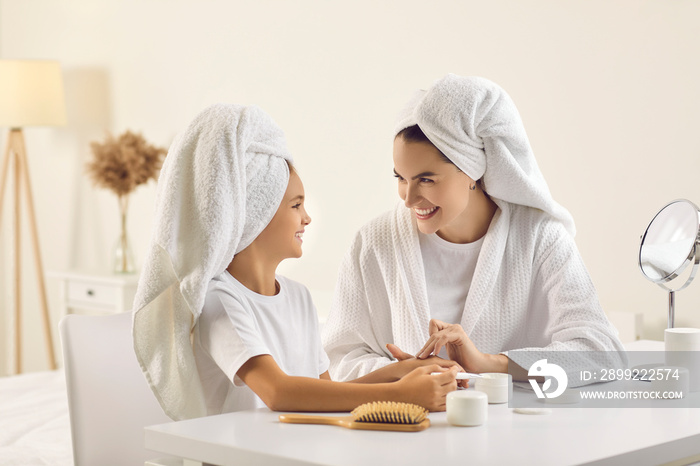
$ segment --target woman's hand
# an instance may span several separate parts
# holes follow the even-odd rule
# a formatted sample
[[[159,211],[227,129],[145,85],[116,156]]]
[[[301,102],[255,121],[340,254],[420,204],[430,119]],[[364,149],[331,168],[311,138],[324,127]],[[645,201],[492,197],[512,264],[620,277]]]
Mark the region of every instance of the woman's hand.
[[[394,364],[399,368],[400,377],[404,377],[403,376],[416,368],[432,364],[436,364],[444,368],[448,369],[456,366],[460,372],[464,371],[455,360],[448,360],[435,356],[431,356],[424,359],[419,359],[412,355],[405,352],[393,344],[386,344],[387,348],[391,353],[399,362]],[[464,388],[468,388],[468,380],[459,380],[458,385]]]
[[[480,352],[459,324],[449,324],[432,318],[429,324],[429,331],[430,337],[423,347],[415,356],[419,359],[426,359],[438,354],[443,347],[445,347],[449,358],[455,361],[468,372],[507,372],[507,358],[502,355],[493,355]]]
[[[446,411],[446,394],[457,389],[457,384],[456,375],[459,370],[457,366],[448,369],[436,364],[432,364],[415,369],[409,373],[396,383],[401,399],[405,399],[405,402],[416,404],[425,408],[431,411]],[[435,372],[440,374],[430,375]]]
[[[444,346],[446,348],[449,358],[464,364],[469,360],[469,356],[478,356],[473,353],[478,351],[460,325],[456,324],[448,324],[436,319],[431,319],[429,323],[429,339],[415,356],[419,359],[424,359],[433,355],[437,355]]]

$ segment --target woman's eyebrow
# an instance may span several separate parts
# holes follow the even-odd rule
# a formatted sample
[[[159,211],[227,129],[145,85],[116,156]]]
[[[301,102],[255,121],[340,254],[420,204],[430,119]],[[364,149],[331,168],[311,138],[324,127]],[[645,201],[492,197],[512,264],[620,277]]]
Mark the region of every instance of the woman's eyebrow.
[[[411,178],[414,180],[420,178],[433,176],[437,176],[437,174],[433,172],[427,171],[418,174]],[[395,169],[393,171],[396,176],[402,176],[398,174]]]
[[[303,201],[304,199],[304,195],[298,195],[288,201],[291,202],[289,203],[299,201]]]
[[[412,178],[414,180],[420,178],[433,176],[437,176],[437,174],[433,172],[427,171],[425,172],[423,172],[417,175]]]

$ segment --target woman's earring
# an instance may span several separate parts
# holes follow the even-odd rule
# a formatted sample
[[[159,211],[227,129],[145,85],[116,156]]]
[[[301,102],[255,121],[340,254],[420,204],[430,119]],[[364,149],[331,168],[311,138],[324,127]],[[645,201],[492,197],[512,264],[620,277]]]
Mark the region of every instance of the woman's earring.
[[[471,185],[470,185],[469,189],[473,191],[476,190],[476,183],[475,183]]]

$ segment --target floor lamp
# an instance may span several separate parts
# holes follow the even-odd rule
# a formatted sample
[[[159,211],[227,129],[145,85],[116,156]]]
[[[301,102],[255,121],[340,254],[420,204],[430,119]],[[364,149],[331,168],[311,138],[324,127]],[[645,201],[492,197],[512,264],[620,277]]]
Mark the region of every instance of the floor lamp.
[[[3,200],[11,159],[12,164],[14,195],[14,288],[15,369],[18,374],[22,372],[22,349],[21,248],[22,191],[24,196],[37,275],[37,283],[50,368],[55,370],[56,364],[53,343],[39,243],[23,133],[23,128],[29,126],[54,126],[65,125],[65,107],[60,65],[54,61],[30,60],[0,60],[0,126],[10,128],[0,170],[0,223],[2,219]]]

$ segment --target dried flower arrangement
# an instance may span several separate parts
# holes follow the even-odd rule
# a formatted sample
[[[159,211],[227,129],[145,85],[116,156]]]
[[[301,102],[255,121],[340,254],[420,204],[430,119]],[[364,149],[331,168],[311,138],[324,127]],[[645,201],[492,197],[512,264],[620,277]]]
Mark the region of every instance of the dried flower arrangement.
[[[118,198],[121,217],[121,233],[118,245],[117,257],[118,261],[115,265],[115,270],[119,272],[128,272],[133,271],[133,263],[129,264],[126,224],[129,194],[138,186],[156,178],[161,167],[164,155],[168,153],[166,149],[149,144],[142,135],[128,130],[116,137],[108,133],[103,142],[91,142],[90,146],[94,158],[86,164],[86,172],[96,186],[108,189],[114,192]]]

